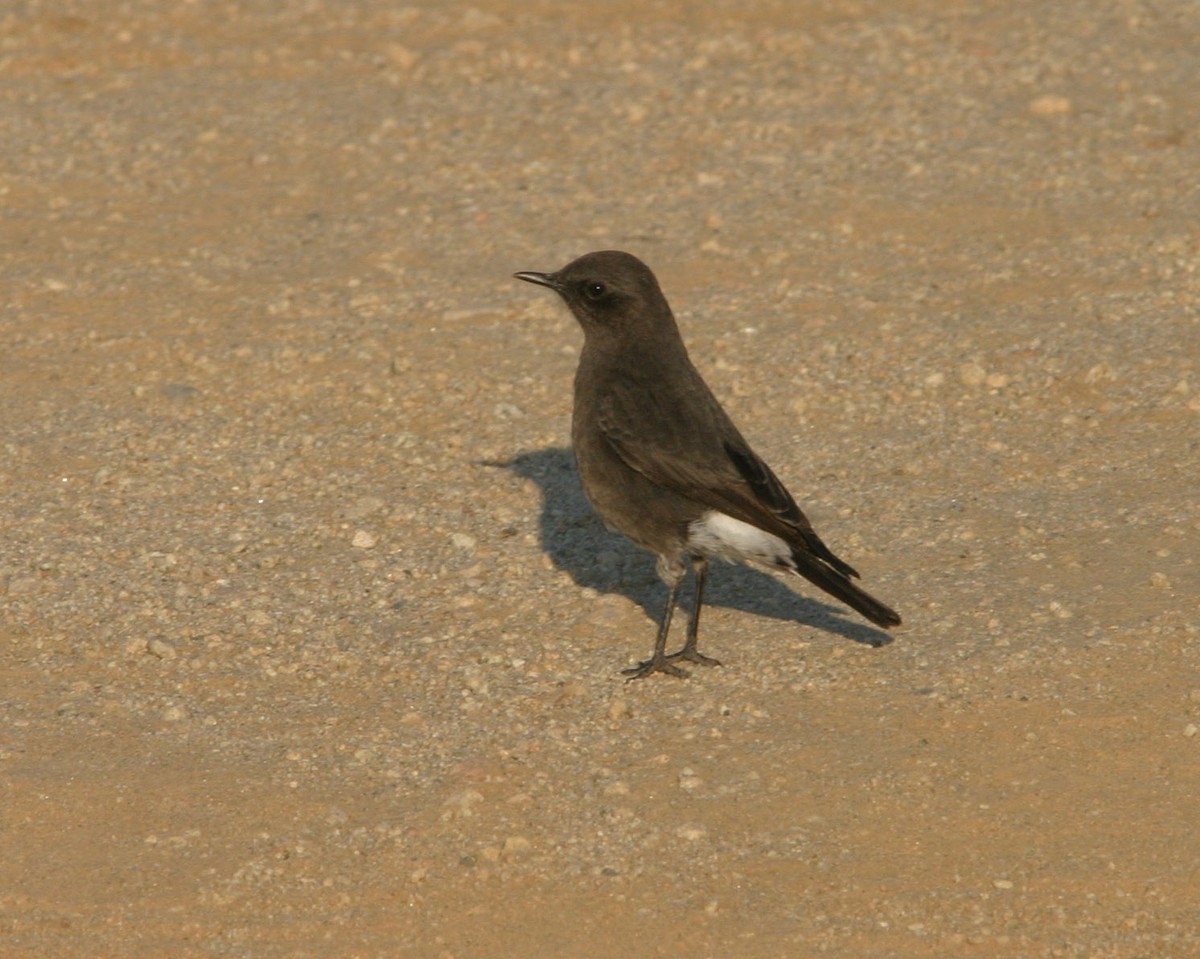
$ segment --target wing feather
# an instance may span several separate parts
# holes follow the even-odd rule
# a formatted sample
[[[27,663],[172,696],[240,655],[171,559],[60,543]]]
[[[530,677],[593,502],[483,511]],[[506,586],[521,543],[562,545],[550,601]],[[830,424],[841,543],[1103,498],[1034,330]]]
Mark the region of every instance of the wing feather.
[[[697,373],[694,379],[686,378],[683,390],[674,391],[662,380],[656,385],[617,379],[597,404],[597,418],[600,431],[627,464],[652,481],[709,508],[716,509],[781,537],[794,548],[815,556],[845,576],[858,577],[857,571],[829,551],[787,489],[760,457],[749,446]]]

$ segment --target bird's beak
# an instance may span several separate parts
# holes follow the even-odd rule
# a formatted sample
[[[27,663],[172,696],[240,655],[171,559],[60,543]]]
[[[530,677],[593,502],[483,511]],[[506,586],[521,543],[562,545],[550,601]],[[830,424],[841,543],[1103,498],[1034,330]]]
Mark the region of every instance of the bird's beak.
[[[515,273],[514,276],[519,279],[556,290],[560,288],[555,274],[525,271]]]

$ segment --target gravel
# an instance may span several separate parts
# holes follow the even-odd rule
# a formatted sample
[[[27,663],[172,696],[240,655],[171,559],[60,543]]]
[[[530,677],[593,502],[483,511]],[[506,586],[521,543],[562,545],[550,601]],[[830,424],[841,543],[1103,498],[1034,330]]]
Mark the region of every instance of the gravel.
[[[1192,4],[681,3],[577,4],[162,3],[18,4],[0,15],[0,273],[4,278],[0,443],[0,807],[0,937],[11,956],[233,956],[792,955],[1185,956],[1200,951],[1194,818],[1200,714],[1200,364],[1195,59],[1200,23]],[[830,542],[906,620],[891,642],[825,597],[759,570],[715,566],[704,636],[724,668],[627,684],[618,672],[648,653],[662,594],[651,559],[602,527],[581,496],[568,447],[571,378],[581,335],[556,302],[509,279],[602,247],[638,253],[662,279],[697,365]]]

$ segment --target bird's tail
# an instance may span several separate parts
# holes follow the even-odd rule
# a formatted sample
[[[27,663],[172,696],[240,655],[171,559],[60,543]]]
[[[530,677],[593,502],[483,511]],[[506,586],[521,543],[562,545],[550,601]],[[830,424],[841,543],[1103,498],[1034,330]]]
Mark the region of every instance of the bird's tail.
[[[804,551],[795,549],[792,556],[794,571],[825,591],[853,608],[873,623],[884,628],[900,625],[902,621],[900,615],[856,585],[842,572],[829,566],[820,559]]]

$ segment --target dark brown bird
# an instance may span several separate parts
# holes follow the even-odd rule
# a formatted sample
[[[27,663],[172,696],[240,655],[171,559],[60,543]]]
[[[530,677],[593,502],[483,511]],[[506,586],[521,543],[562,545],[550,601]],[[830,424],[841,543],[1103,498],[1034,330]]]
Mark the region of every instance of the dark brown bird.
[[[691,362],[670,308],[650,268],[626,252],[604,251],[586,254],[554,273],[518,272],[515,277],[551,288],[563,298],[583,329],[585,339],[575,379],[572,440],[583,490],[605,522],[657,556],[657,571],[670,590],[651,658],[624,672],[634,679],[656,672],[687,676],[675,663],[683,660],[705,665],[720,665],[697,650],[699,619],[710,557],[752,562],[799,574],[885,629],[902,623],[899,615],[852,582],[859,574],[829,550],[779,479],[746,442]],[[685,572],[688,557],[696,573],[696,595],[683,648],[673,654],[665,653],[669,628]]]

